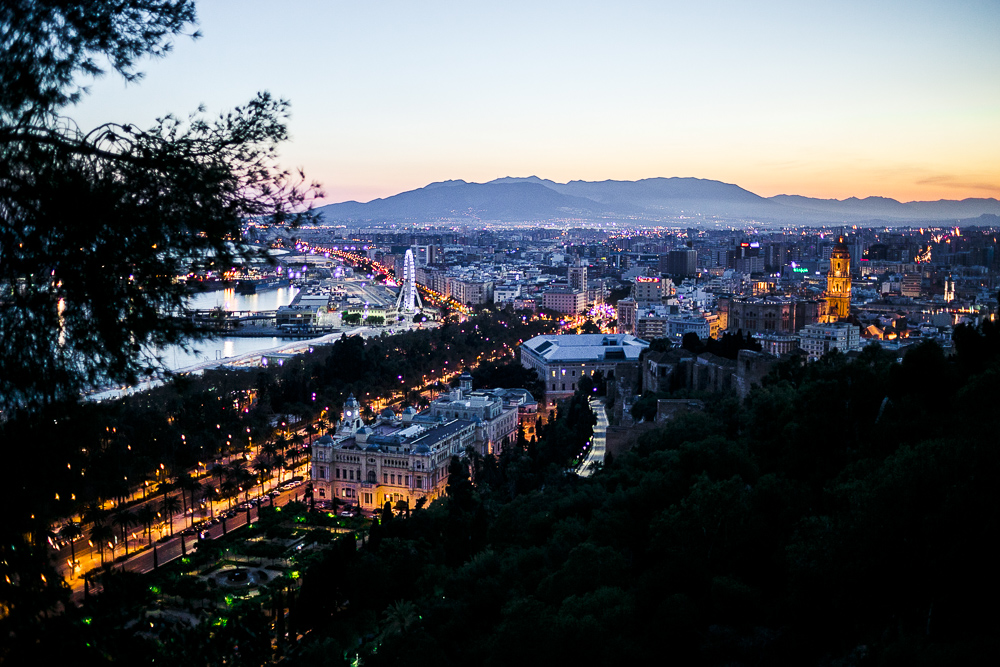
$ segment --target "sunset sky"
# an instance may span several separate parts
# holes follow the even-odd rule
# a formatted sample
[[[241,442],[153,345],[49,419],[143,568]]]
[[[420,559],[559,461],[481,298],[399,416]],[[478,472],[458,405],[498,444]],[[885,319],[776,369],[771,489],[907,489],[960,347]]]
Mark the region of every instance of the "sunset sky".
[[[741,1],[551,2],[317,1],[205,0],[199,3],[201,40],[178,38],[172,55],[142,64],[145,80],[129,86],[113,75],[93,83],[91,97],[70,113],[85,129],[109,120],[147,125],[166,112],[185,114],[203,103],[214,114],[246,101],[261,89],[292,101],[291,142],[282,148],[282,163],[322,182],[329,201],[371,200],[447,179],[483,181],[503,176],[538,176],[558,181],[690,176],[732,182],[763,196],[785,193],[828,198],[881,195],[906,201],[1000,196],[1000,1],[798,2]]]

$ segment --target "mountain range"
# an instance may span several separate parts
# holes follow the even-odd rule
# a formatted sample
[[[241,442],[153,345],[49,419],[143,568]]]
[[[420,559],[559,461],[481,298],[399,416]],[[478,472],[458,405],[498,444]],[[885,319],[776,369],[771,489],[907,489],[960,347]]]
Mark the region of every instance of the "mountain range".
[[[424,187],[364,203],[352,201],[323,206],[317,210],[325,224],[381,222],[400,222],[588,220],[650,222],[683,221],[687,224],[746,221],[781,224],[828,224],[878,222],[890,224],[926,223],[997,224],[1000,213],[1000,201],[994,198],[903,202],[883,197],[820,199],[794,195],[762,197],[734,184],[695,178],[653,178],[634,181],[572,181],[563,184],[533,176],[524,178],[501,178],[483,184],[456,180],[432,183]]]

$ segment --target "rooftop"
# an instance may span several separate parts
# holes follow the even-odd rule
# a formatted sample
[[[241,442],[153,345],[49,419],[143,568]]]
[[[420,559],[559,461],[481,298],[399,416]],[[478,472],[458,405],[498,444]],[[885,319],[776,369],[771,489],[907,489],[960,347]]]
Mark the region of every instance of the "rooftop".
[[[563,335],[543,335],[537,336],[523,343],[522,347],[549,363],[558,361],[577,362],[615,360],[637,361],[641,352],[648,347],[648,342],[628,334],[567,334]]]

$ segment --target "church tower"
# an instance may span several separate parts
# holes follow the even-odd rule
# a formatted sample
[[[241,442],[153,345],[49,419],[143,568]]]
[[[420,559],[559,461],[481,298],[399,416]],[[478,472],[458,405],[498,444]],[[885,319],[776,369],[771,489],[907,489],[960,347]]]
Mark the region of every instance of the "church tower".
[[[828,306],[828,314],[830,321],[834,322],[845,319],[850,316],[851,288],[851,277],[850,273],[851,257],[843,237],[838,237],[838,243],[834,246],[830,258],[830,267],[827,278],[827,286],[826,299]]]
[[[361,418],[361,409],[359,404],[352,393],[345,402],[340,426],[338,429],[338,434],[343,435],[354,435],[364,424]]]

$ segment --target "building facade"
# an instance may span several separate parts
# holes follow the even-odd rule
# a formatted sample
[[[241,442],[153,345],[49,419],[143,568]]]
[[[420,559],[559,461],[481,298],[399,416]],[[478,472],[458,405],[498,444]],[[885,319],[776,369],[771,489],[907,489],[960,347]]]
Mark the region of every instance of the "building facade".
[[[553,288],[543,293],[543,298],[542,307],[546,310],[553,311],[572,316],[581,313],[584,309],[586,296],[584,291],[568,288]]]
[[[585,265],[570,266],[567,273],[569,286],[573,289],[584,291],[588,290],[588,267]]]
[[[835,348],[844,353],[860,349],[860,327],[846,322],[836,322],[824,324],[814,324],[804,327],[799,335],[800,342],[799,347],[807,354],[810,361],[815,361]]]
[[[374,511],[387,503],[405,502],[411,506],[421,497],[432,500],[444,494],[447,481],[447,469],[452,456],[464,456],[470,447],[482,454],[500,455],[504,447],[516,442],[518,426],[530,419],[533,428],[537,405],[530,393],[523,389],[497,389],[472,391],[472,377],[465,373],[460,379],[459,387],[438,397],[427,410],[420,412],[408,407],[400,416],[387,409],[373,424],[365,424],[361,416],[361,407],[352,394],[347,400],[335,431],[316,440],[312,445],[311,481],[314,500],[336,501]]]
[[[635,335],[636,331],[636,321],[638,309],[638,305],[634,298],[628,298],[619,300],[616,306],[617,318],[617,333],[622,334],[622,333]]]
[[[663,296],[669,291],[666,288],[668,282],[658,277],[637,276],[632,291],[632,297],[640,307],[661,304]]]
[[[628,366],[638,369],[639,354],[649,346],[646,341],[627,334],[560,334],[537,336],[521,344],[521,362],[524,367],[535,369],[544,385],[546,407],[554,407],[558,401],[573,396],[582,377],[591,377],[599,370],[608,380],[613,379],[621,368]]]
[[[791,297],[746,297],[723,295],[718,298],[720,323],[720,328],[733,332],[740,330],[744,332],[760,333],[771,332],[783,334],[793,334],[807,325],[821,321],[826,312],[826,304],[822,301],[795,299]]]

